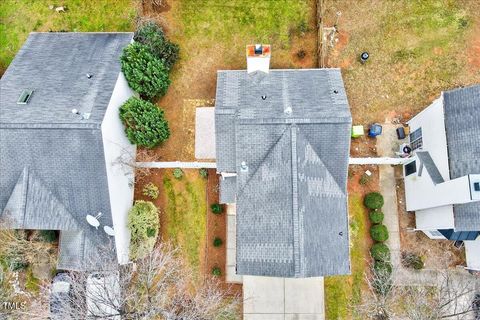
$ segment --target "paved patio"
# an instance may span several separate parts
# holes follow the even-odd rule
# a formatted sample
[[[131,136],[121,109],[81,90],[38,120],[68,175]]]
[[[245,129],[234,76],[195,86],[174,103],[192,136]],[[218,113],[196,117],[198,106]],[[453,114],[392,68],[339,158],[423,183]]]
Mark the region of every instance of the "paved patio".
[[[195,134],[195,159],[216,159],[215,142],[215,122],[214,107],[196,107]]]

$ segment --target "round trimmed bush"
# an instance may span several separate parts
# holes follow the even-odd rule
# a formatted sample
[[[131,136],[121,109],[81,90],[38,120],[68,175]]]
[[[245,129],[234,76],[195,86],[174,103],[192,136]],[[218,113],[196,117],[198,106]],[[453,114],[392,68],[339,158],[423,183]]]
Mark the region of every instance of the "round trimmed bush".
[[[214,247],[220,247],[223,243],[222,239],[218,237],[216,237],[215,239],[214,237],[213,243]]]
[[[222,213],[223,211],[223,206],[217,203],[211,205],[211,209],[213,213],[218,215]]]
[[[179,56],[179,46],[171,42],[166,38],[163,30],[161,26],[152,21],[147,21],[140,26],[134,35],[134,40],[147,46],[154,55],[161,60],[162,60],[167,68],[171,69],[174,64],[177,60]]]
[[[208,170],[205,168],[201,168],[200,170],[199,168],[199,173],[201,177],[206,179],[208,176]]]
[[[392,264],[390,262],[380,261],[375,261],[374,264],[373,268],[374,272],[378,275],[391,275],[391,274],[393,270]]]
[[[401,261],[403,266],[407,268],[411,268],[417,270],[423,269],[424,265],[424,263],[422,257],[414,253],[410,252],[402,252],[401,257]]]
[[[220,268],[218,267],[213,267],[212,270],[212,275],[217,276],[221,276],[222,273]]]
[[[182,169],[180,168],[175,168],[173,171],[173,176],[177,179],[181,179],[183,177],[184,173]]]
[[[159,221],[158,210],[152,202],[139,200],[135,202],[134,206],[130,210],[128,215],[127,224],[131,236],[130,245],[130,258],[133,260],[144,257],[147,254],[152,251],[156,242],[160,225]]]
[[[153,148],[169,138],[170,134],[168,123],[164,117],[164,111],[153,104],[135,97],[132,97],[123,104],[120,109],[120,118],[125,127],[125,132],[129,141],[134,144],[148,148]]]
[[[369,218],[372,223],[376,224],[380,224],[383,222],[384,218],[384,213],[380,211],[378,211],[374,210],[376,211],[371,211],[369,214]]]
[[[376,192],[371,192],[366,195],[364,199],[364,203],[367,208],[374,209],[379,209],[383,206],[384,202],[383,196],[380,193]]]
[[[151,51],[149,47],[140,43],[135,42],[124,48],[121,58],[121,68],[130,88],[137,92],[142,97],[148,100],[165,95],[171,82],[169,78],[169,69],[162,60],[158,59]]]
[[[41,239],[46,242],[51,243],[55,242],[57,239],[57,235],[55,231],[53,230],[40,230],[39,233]]]
[[[388,246],[383,243],[376,243],[371,247],[370,252],[370,253],[372,257],[375,261],[389,261],[390,259],[390,251],[388,247]]]
[[[376,281],[373,281],[373,288],[378,295],[385,296],[391,290],[392,286],[392,274],[393,268],[391,262],[379,261],[375,261],[373,265],[373,272],[375,276]]]
[[[385,225],[381,224],[376,224],[378,225],[373,225],[370,229],[370,234],[372,239],[379,242],[382,242],[387,240],[389,236],[388,231]]]

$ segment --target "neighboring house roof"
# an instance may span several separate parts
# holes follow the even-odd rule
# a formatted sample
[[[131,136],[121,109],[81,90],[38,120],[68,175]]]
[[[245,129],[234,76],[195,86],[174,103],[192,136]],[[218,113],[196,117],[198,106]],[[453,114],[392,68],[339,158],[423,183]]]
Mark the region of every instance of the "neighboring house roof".
[[[0,221],[7,227],[19,229],[35,229],[60,230],[60,251],[58,269],[82,270],[93,267],[87,263],[93,261],[101,248],[109,247],[112,260],[116,258],[113,242],[101,229],[97,230],[88,225],[85,218],[87,214],[95,215],[99,212],[104,213],[100,219],[102,225],[112,225],[112,218],[101,128],[101,124],[120,71],[119,58],[123,47],[129,44],[134,34],[130,33],[32,33],[0,81],[0,153]],[[18,98],[24,88],[35,88],[31,101],[24,105],[16,104]],[[86,120],[71,112],[74,107],[82,113],[91,113],[90,119]],[[86,76],[86,72],[94,75],[90,80]]]
[[[289,277],[307,277],[350,273],[349,254],[347,200],[346,185],[350,139],[351,117],[339,68],[310,70],[272,70],[267,74],[260,72],[249,74],[245,71],[218,71],[215,118],[216,124],[216,138],[217,172],[237,172],[236,187],[237,219],[237,274]],[[225,194],[229,191],[221,190],[220,194]],[[243,161],[248,168],[242,168]]]
[[[450,173],[450,178],[455,179],[470,174],[480,174],[480,85],[479,85],[443,92],[444,104],[445,122],[449,161]],[[463,204],[454,204],[455,229],[458,231],[476,231],[480,230],[480,201]]]
[[[66,124],[79,123],[83,125],[87,123],[94,123],[101,124],[120,70],[119,58],[123,48],[130,43],[133,37],[133,33],[69,33],[57,32],[55,33],[31,33],[3,76],[2,85],[0,123],[61,123]],[[36,89],[28,105],[21,107],[16,103],[23,89]],[[78,116],[71,113],[72,108],[82,113],[91,113],[90,120],[83,120]],[[89,80],[87,74],[92,76]]]

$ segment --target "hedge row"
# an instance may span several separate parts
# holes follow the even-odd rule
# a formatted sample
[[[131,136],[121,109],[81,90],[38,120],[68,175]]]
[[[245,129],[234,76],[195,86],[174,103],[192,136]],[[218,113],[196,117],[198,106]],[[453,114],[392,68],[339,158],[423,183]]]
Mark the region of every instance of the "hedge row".
[[[164,116],[164,111],[151,102],[165,95],[171,82],[169,75],[171,69],[178,58],[179,47],[167,40],[162,28],[154,22],[146,22],[139,27],[134,36],[135,41],[125,48],[120,59],[122,71],[128,83],[129,87],[139,94],[141,98],[131,97],[120,109],[120,118],[125,127],[126,135],[132,144],[148,148],[154,148],[167,139],[170,135],[168,124]]]
[[[389,247],[384,243],[389,237],[388,228],[382,224],[384,217],[384,213],[379,210],[383,207],[384,201],[383,196],[377,192],[371,192],[364,197],[364,205],[371,210],[369,214],[369,218],[372,223],[370,230],[371,237],[376,243],[371,247],[370,252],[371,256],[374,261],[372,267],[373,271],[379,279],[383,279],[382,282],[389,281],[392,270],[392,266],[390,262],[391,253]],[[374,289],[379,293],[384,294],[385,287],[387,286],[381,285]]]

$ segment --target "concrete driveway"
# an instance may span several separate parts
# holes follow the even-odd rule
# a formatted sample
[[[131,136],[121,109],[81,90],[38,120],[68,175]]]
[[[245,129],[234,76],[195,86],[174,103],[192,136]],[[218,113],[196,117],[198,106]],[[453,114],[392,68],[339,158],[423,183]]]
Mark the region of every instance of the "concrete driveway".
[[[321,320],[325,319],[324,312],[324,285],[323,278],[307,278],[301,279],[247,276],[243,276],[244,320]]]

